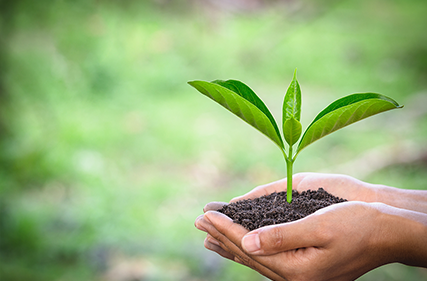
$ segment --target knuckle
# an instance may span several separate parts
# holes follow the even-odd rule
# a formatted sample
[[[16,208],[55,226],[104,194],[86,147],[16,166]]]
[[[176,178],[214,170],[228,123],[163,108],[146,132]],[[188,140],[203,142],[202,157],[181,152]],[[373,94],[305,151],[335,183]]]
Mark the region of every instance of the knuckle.
[[[281,249],[284,245],[283,232],[282,232],[280,227],[276,226],[273,226],[260,233],[260,239],[261,247],[264,251],[268,251],[274,249]]]
[[[305,173],[297,173],[293,175],[293,180],[301,180],[305,175]]]
[[[315,225],[315,229],[313,232],[317,241],[322,241],[327,242],[332,241],[335,235],[335,229],[331,226],[329,222],[321,219],[317,221],[317,223]]]

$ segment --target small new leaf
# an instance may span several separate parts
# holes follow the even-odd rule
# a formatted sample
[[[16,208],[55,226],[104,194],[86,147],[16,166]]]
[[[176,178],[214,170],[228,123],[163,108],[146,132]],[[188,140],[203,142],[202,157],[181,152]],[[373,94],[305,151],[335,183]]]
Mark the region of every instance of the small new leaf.
[[[284,98],[283,109],[283,123],[288,119],[289,119],[293,117],[297,120],[300,121],[301,111],[301,93],[300,86],[297,80],[296,75],[296,70],[295,70],[293,78]]]
[[[290,119],[287,119],[283,125],[283,129],[284,137],[287,143],[291,146],[292,146],[297,142],[301,135],[302,131],[302,127],[301,123],[297,120],[295,118],[291,117]]]

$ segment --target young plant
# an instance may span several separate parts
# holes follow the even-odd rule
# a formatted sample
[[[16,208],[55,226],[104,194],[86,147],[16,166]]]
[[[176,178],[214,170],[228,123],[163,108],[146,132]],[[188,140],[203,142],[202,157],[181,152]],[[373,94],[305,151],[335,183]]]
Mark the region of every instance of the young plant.
[[[389,110],[402,107],[394,100],[386,96],[375,93],[358,93],[349,95],[336,100],[319,113],[307,128],[302,136],[302,126],[300,122],[301,110],[301,92],[295,71],[292,80],[284,98],[282,118],[283,135],[287,145],[285,146],[277,125],[271,113],[261,99],[245,84],[236,80],[216,80],[212,82],[200,81],[193,81],[187,82],[200,92],[220,104],[268,137],[279,147],[283,154],[287,165],[287,202],[292,203],[292,185],[293,165],[300,152],[309,145],[323,137],[337,130],[368,117]],[[301,137],[301,140],[294,151],[294,146]]]

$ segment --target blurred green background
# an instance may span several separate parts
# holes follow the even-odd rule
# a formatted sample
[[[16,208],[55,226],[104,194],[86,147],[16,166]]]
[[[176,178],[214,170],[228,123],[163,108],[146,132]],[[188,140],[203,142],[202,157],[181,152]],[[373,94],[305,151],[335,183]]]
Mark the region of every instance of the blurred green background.
[[[290,1],[232,0],[228,1],[166,0],[137,1],[87,0],[62,1],[0,0],[0,280],[120,280],[265,280],[261,276],[242,266],[224,260],[203,248],[204,235],[192,225],[208,201],[226,201],[255,187],[285,177],[286,169],[281,153],[270,140],[186,84],[190,80],[238,79],[250,84],[280,121],[282,100],[296,66],[303,95],[302,123],[307,126],[317,113],[335,99],[354,92],[380,92],[405,105],[404,109],[385,113],[351,126],[312,145],[300,155],[294,170],[344,173],[372,182],[413,189],[427,189],[427,35],[427,4],[426,0]],[[392,264],[367,273],[359,280],[426,280],[427,270]]]

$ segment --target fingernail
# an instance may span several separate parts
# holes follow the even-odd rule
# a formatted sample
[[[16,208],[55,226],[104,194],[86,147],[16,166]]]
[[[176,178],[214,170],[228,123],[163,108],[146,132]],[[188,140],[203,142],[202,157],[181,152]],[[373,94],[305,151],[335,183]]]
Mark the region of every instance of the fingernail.
[[[215,245],[220,246],[219,242],[215,239],[213,237],[209,237],[208,235],[207,240],[208,242]]]
[[[250,234],[243,237],[242,244],[244,248],[247,252],[252,253],[256,252],[260,250],[260,241],[258,233],[253,233],[255,234]]]

